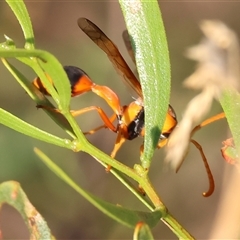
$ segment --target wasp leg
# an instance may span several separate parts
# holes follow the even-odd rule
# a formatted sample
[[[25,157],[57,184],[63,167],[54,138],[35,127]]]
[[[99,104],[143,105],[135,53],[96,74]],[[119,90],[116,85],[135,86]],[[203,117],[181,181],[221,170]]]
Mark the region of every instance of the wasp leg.
[[[89,135],[93,134],[98,131],[102,129],[102,128],[106,128],[108,127],[104,124],[102,125],[97,127],[87,132],[84,132],[85,135]],[[114,122],[116,118],[116,114],[114,114],[108,119],[113,123]]]
[[[39,108],[44,109],[48,111],[56,112],[57,113],[61,114],[60,110],[56,108],[53,108],[49,106],[39,105],[37,105],[36,108],[39,109]]]
[[[200,124],[196,126],[195,126],[191,132],[191,136],[193,136],[195,132],[199,130],[205,126],[214,122],[222,119],[225,118],[225,114],[226,113],[222,112],[207,119]]]
[[[201,155],[203,162],[205,166],[206,171],[208,176],[209,183],[209,187],[208,191],[203,193],[204,198],[205,197],[209,197],[214,192],[215,186],[214,179],[210,168],[205,155],[201,146],[199,143],[192,139],[190,141],[192,142],[199,151]]]
[[[118,133],[114,147],[110,155],[112,158],[116,158],[115,157],[118,151],[121,147],[123,143],[128,139],[125,137],[127,129],[125,125],[123,126],[120,125],[119,128]],[[107,172],[109,172],[111,168],[111,167],[109,164],[108,167],[106,169]]]
[[[121,147],[124,142],[128,139],[128,133],[127,126],[124,124],[120,124],[118,127],[118,133],[114,147],[111,153],[111,157],[114,158],[115,158],[116,154]]]
[[[91,129],[90,134],[92,134],[98,130],[102,128],[108,128],[114,132],[117,132],[117,127],[114,126],[112,122],[115,120],[116,116],[115,114],[109,118],[106,114],[100,107],[95,106],[91,106],[78,110],[71,110],[71,113],[74,117],[85,113],[91,111],[96,110],[103,121],[104,123],[105,124],[101,126],[97,128],[96,127],[96,131],[92,130]],[[59,113],[62,113],[58,110],[60,109],[52,108],[47,106],[37,105],[37,108],[42,108],[47,110],[52,111]]]
[[[158,150],[159,149],[163,147],[167,144],[168,140],[168,138],[163,138],[165,139],[160,140],[157,145]]]
[[[157,145],[158,150],[159,149],[163,147],[167,144],[168,140],[168,138],[163,138],[165,139],[160,140]],[[144,145],[143,143],[140,147],[140,157],[143,153],[144,149]]]
[[[111,120],[101,108],[96,106],[89,106],[91,107],[87,107],[79,110],[73,111],[71,111],[71,113],[74,117],[85,113],[91,111],[96,110],[103,121],[104,123],[103,127],[108,128],[114,132],[117,132],[117,127],[114,126]]]

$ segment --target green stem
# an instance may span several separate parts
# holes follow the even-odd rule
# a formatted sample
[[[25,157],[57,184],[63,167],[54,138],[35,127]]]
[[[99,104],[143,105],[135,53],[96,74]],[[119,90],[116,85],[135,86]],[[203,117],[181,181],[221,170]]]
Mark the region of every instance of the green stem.
[[[140,193],[138,189],[135,188],[137,187],[133,185],[126,177],[122,175],[122,173],[117,170],[113,168],[111,168],[110,171],[120,182],[136,196],[146,207],[152,211],[156,210],[155,209],[149,201]],[[108,165],[99,160],[100,159],[95,158],[98,162],[106,168],[108,167]]]
[[[162,222],[170,228],[174,234],[180,238],[178,239],[186,239],[190,240],[195,238],[187,231],[187,230],[183,228],[173,216],[168,212],[167,213],[161,220]]]
[[[128,176],[130,178],[134,180],[139,184],[151,201],[156,209],[157,209],[163,212],[161,213],[165,216],[166,208],[160,199],[150,182],[147,176],[142,176],[140,175],[133,169],[112,158],[98,149],[92,145],[88,143],[86,146],[82,147],[82,151],[83,151],[89,154],[99,161],[104,163],[114,168]],[[149,210],[153,210],[152,206]]]

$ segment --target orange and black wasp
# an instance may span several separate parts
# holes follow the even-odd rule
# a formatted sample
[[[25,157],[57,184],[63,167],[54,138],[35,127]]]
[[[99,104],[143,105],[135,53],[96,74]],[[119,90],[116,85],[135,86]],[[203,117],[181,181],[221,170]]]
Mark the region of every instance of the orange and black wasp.
[[[105,52],[117,71],[122,77],[122,78],[138,96],[139,97],[128,105],[122,106],[116,93],[106,86],[102,86],[95,84],[83,70],[77,67],[71,66],[65,66],[64,69],[66,72],[71,85],[71,95],[72,97],[80,95],[89,91],[93,92],[104,99],[114,112],[114,116],[108,117],[107,115],[101,107],[93,106],[71,112],[75,116],[82,114],[89,111],[97,111],[103,122],[105,124],[87,132],[91,134],[102,128],[107,128],[117,133],[117,137],[111,156],[114,158],[121,145],[127,140],[132,140],[140,136],[144,137],[144,111],[143,98],[141,86],[138,80],[124,59],[116,46],[96,25],[86,18],[80,18],[78,21],[78,25],[85,34]],[[169,107],[165,122],[157,147],[159,148],[165,145],[167,139],[176,125],[177,123],[176,116],[173,109],[169,104]],[[47,95],[49,94],[39,78],[36,78],[32,83],[43,93]],[[128,43],[128,39],[125,32],[125,36],[124,38],[127,45]],[[113,125],[115,120],[117,120],[117,124]],[[141,151],[144,149],[141,146]],[[131,55],[133,60],[135,58]]]
[[[97,106],[90,106],[76,111],[72,111],[72,115],[75,116],[91,111],[97,111],[104,124],[84,134],[92,134],[103,128],[106,128],[118,134],[111,154],[113,159],[122,145],[127,140],[132,140],[140,136],[144,138],[144,109],[142,89],[139,81],[124,59],[116,46],[96,25],[86,18],[80,18],[78,21],[78,25],[83,32],[98,46],[105,52],[116,70],[128,86],[136,93],[138,97],[128,105],[122,106],[119,98],[117,94],[107,86],[101,86],[94,83],[88,75],[80,68],[73,66],[65,66],[64,69],[70,82],[71,88],[71,96],[73,97],[78,96],[84,93],[91,91],[104,99],[111,108],[114,113],[111,117],[107,116],[103,109]],[[162,148],[167,142],[169,136],[177,124],[176,114],[170,104],[169,106],[163,129],[156,148]],[[195,141],[191,139],[191,141],[199,150],[205,165],[209,180],[210,186],[208,192],[203,195],[205,196],[210,196],[214,189],[214,181],[205,156],[200,145]],[[135,59],[127,31],[123,33],[124,42],[134,63]],[[225,116],[222,113],[221,116],[215,116],[205,121],[193,129],[192,134],[199,129],[210,123],[218,120]],[[33,83],[43,94],[50,95],[39,78],[35,78]],[[141,153],[143,150],[143,144],[140,149]],[[116,119],[117,124],[113,125]]]

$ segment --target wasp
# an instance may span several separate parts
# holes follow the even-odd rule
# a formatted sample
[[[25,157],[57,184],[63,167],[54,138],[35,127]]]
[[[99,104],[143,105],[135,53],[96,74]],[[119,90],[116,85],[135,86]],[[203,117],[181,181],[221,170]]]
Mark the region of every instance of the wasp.
[[[71,113],[75,116],[91,111],[97,111],[104,124],[88,132],[88,134],[92,134],[102,128],[107,128],[118,134],[111,155],[113,159],[122,145],[127,140],[132,140],[140,136],[144,138],[144,109],[142,89],[139,81],[124,59],[116,46],[96,25],[86,18],[80,18],[78,21],[78,25],[83,32],[106,53],[116,70],[121,76],[124,82],[136,93],[138,97],[128,105],[122,106],[119,98],[115,92],[106,86],[101,86],[94,83],[88,75],[80,68],[73,66],[63,66],[70,82],[71,88],[71,96],[73,97],[78,96],[84,93],[91,91],[104,99],[114,112],[113,116],[109,117],[107,115],[102,108],[95,106],[87,107],[73,112]],[[169,136],[177,123],[176,115],[170,104],[169,107],[161,134],[157,146],[159,148],[163,147],[166,143]],[[50,95],[38,77],[32,82],[40,91],[46,95]],[[124,40],[130,51],[129,39],[126,32],[124,32]],[[117,124],[113,125],[115,120],[117,120]],[[143,144],[140,149],[143,151]],[[131,54],[133,60],[134,59],[133,54]]]
[[[65,66],[63,67],[69,79],[71,87],[71,96],[74,97],[85,93],[91,91],[100,97],[103,98],[113,111],[113,115],[109,117],[101,107],[95,106],[91,106],[71,112],[74,117],[90,111],[97,111],[104,124],[84,134],[92,134],[103,128],[109,129],[117,134],[116,140],[112,151],[110,155],[114,159],[118,151],[126,140],[132,140],[138,137],[144,137],[145,133],[144,120],[145,122],[143,96],[142,89],[139,81],[122,56],[115,44],[106,36],[104,32],[88,19],[84,18],[78,18],[78,25],[83,32],[99,47],[104,51],[123,80],[137,96],[137,98],[127,105],[122,106],[118,95],[108,87],[99,85],[93,82],[86,72],[79,68],[74,66]],[[157,148],[161,148],[166,144],[171,133],[177,124],[177,120],[175,112],[171,105],[169,105],[165,121],[157,146]],[[203,194],[205,196],[210,196],[214,190],[214,182],[212,174],[206,158],[200,145],[196,141],[191,139],[191,141],[199,150],[203,160],[208,176],[210,186],[208,192]],[[124,31],[123,36],[124,41],[130,56],[135,63],[134,55],[127,31]],[[50,95],[42,83],[40,78],[38,77],[33,80],[33,85],[39,89],[44,95]],[[193,133],[208,124],[224,117],[222,113],[221,116],[214,117],[207,120],[193,129]],[[140,148],[140,154],[143,150],[143,144]]]

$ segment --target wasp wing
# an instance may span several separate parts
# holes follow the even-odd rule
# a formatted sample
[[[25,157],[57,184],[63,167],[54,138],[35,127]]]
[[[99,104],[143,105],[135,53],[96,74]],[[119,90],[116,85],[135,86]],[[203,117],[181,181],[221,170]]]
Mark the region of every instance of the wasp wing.
[[[141,86],[139,82],[136,77],[127,64],[116,46],[98,27],[93,23],[89,20],[85,18],[79,18],[78,21],[78,25],[85,34],[105,52],[110,60],[113,64],[116,70],[122,77],[127,84],[136,92],[138,96],[142,98],[143,97],[142,92]]]

